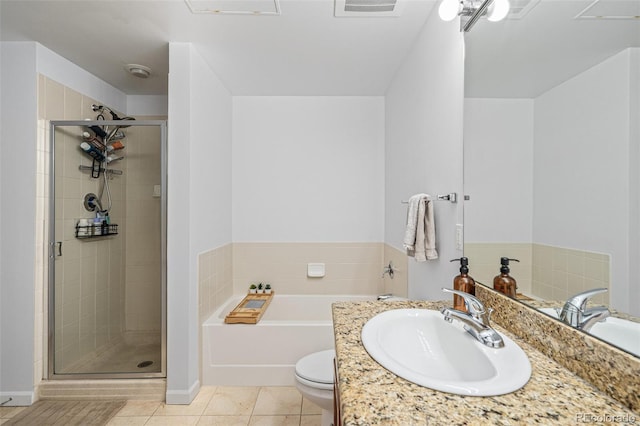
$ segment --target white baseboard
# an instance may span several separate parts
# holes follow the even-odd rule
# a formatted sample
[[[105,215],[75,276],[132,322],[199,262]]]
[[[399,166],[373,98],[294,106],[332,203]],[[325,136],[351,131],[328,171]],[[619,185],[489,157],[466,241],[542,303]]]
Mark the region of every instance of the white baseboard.
[[[166,404],[187,405],[191,403],[195,398],[199,392],[200,388],[200,382],[197,380],[189,389],[185,391],[181,390],[171,390],[167,389],[165,398],[166,400]]]
[[[28,406],[32,405],[35,401],[35,392],[31,391],[25,392],[0,392],[0,407],[15,406]]]

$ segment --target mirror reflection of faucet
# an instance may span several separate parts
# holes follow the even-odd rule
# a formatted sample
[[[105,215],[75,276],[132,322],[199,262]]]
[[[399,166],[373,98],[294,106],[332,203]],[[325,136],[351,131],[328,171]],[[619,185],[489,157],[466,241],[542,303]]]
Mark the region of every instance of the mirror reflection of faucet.
[[[607,307],[601,306],[590,308],[586,307],[590,298],[594,296],[609,291],[605,288],[598,288],[579,293],[571,297],[567,300],[562,308],[557,310],[559,319],[563,322],[575,328],[585,331],[589,331],[594,324],[598,322],[604,321],[610,316],[610,312]]]

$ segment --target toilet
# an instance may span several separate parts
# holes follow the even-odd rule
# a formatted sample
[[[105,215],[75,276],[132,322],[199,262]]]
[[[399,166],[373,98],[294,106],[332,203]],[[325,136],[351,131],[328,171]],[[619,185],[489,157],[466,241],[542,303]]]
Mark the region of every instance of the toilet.
[[[333,364],[336,352],[332,349],[310,354],[302,358],[296,363],[295,372],[296,387],[304,397],[322,408],[322,417],[321,422],[322,426],[329,426],[333,424],[333,397],[334,375]]]

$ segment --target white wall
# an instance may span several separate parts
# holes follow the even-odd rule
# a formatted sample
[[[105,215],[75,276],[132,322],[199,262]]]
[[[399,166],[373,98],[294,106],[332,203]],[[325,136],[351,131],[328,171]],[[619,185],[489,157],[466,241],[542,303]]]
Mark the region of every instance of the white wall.
[[[169,51],[170,70],[169,77],[169,116],[172,124],[168,128],[168,249],[167,258],[167,387],[166,402],[170,404],[186,404],[192,401],[199,389],[198,310],[197,255],[201,252],[229,243],[231,239],[230,189],[231,185],[230,163],[231,145],[231,98],[229,93],[190,43],[171,43]]]
[[[164,95],[127,95],[126,110],[127,115],[132,116],[166,116],[168,109],[168,96]]]
[[[464,178],[465,192],[471,199],[465,203],[465,242],[531,242],[532,236],[533,192],[533,99],[472,99],[466,98],[465,102],[464,117]]]
[[[337,242],[341,241],[380,242],[383,236],[384,162],[384,99],[380,97],[233,97],[233,242]]]
[[[538,243],[611,254],[611,301],[614,308],[627,312],[638,309],[638,301],[630,301],[630,284],[637,287],[637,281],[625,269],[631,260],[635,275],[637,266],[629,257],[630,237],[630,201],[637,202],[638,194],[630,192],[630,165],[635,163],[629,161],[630,149],[639,142],[630,139],[631,119],[631,80],[637,81],[637,75],[631,76],[631,51],[628,49],[547,92],[535,100],[534,193],[533,240]],[[570,222],[558,218],[571,218]]]
[[[629,234],[631,236],[629,247],[629,259],[640,259],[640,166],[640,143],[636,143],[640,140],[640,48],[630,49],[631,61],[630,71],[629,75],[631,99],[629,112],[630,122],[630,148],[629,161],[631,174],[630,179],[629,197],[630,201],[629,216],[631,219],[629,226]],[[630,283],[629,288],[630,311],[636,316],[640,316],[640,285],[636,282]],[[633,262],[629,262],[628,267],[628,276],[632,279],[637,273],[637,265]]]
[[[426,192],[432,196],[454,192],[462,196],[462,163],[463,93],[464,77],[463,39],[457,20],[450,22],[441,22],[436,11],[431,14],[408,56],[394,78],[386,94],[386,137],[385,158],[386,164],[385,243],[402,250],[402,240],[406,223],[406,205],[399,203],[416,193]],[[462,251],[455,248],[454,239],[456,223],[462,223],[462,203],[455,204],[435,201],[435,219],[439,259],[420,263],[409,260],[409,298],[446,299],[440,289],[444,286],[450,286],[458,268],[448,260],[462,256]]]
[[[4,43],[0,44],[1,82],[0,115],[0,197],[3,208],[0,226],[0,313],[0,404],[12,397],[11,405],[30,405],[34,399],[33,384],[34,359],[35,281],[35,240],[37,108],[37,56],[35,43]]]

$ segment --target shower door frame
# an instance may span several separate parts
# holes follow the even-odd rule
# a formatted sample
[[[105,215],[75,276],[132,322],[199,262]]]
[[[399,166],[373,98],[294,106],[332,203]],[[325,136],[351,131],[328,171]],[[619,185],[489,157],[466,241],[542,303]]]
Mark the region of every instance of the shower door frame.
[[[126,372],[120,373],[55,373],[55,348],[54,344],[55,334],[55,249],[56,242],[55,222],[55,128],[76,126],[83,127],[96,125],[101,126],[121,126],[125,123],[121,120],[50,120],[49,125],[49,147],[50,151],[49,166],[49,210],[48,249],[48,287],[47,362],[47,380],[109,379],[131,379],[166,378],[167,364],[166,356],[167,351],[167,248],[167,120],[138,120],[126,121],[126,125],[132,127],[160,127],[161,187],[161,330],[161,372],[147,373]]]

